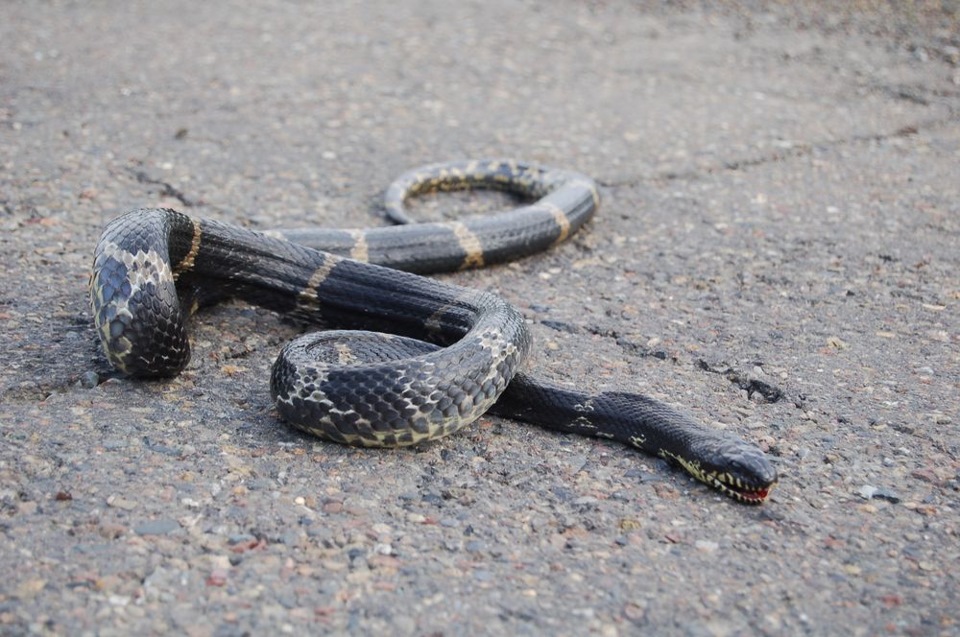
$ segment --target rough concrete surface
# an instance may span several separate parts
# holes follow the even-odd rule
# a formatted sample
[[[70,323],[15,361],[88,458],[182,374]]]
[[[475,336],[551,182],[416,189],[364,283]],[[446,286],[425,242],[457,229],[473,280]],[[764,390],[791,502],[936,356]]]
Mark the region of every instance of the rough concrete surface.
[[[0,346],[0,634],[181,634],[194,636],[299,633],[489,635],[960,635],[960,445],[960,44],[957,3],[732,3],[439,1],[7,2],[0,3]],[[443,278],[499,292],[525,312],[536,335],[535,369],[556,379],[597,390],[614,387],[647,392],[767,448],[783,477],[768,504],[739,506],[656,459],[604,441],[560,435],[491,417],[438,444],[391,452],[362,451],[317,441],[278,423],[266,387],[271,360],[298,328],[265,311],[233,304],[204,313],[193,322],[194,359],[184,374],[169,382],[130,382],[112,374],[96,345],[85,289],[92,250],[105,221],[132,207],[163,205],[256,228],[315,224],[352,227],[384,224],[378,198],[393,176],[425,162],[484,156],[514,156],[584,171],[602,183],[603,205],[595,222],[568,243],[521,262]],[[485,193],[431,198],[418,208],[425,216],[504,201]]]

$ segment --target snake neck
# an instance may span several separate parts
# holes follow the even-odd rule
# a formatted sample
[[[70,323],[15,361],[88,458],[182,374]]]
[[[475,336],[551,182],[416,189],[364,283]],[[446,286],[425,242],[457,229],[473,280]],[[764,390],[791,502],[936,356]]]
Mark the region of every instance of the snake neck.
[[[592,394],[568,390],[518,373],[494,408],[496,414],[564,432],[613,439],[661,457],[680,466],[698,480],[743,503],[756,504],[764,501],[777,480],[777,473],[764,453],[755,445],[705,427],[685,414],[642,394],[611,392]]]

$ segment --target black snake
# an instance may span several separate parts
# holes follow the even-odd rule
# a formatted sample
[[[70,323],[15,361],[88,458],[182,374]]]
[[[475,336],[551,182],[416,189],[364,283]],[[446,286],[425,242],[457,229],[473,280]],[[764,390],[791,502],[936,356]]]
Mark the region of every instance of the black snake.
[[[510,304],[492,293],[459,287],[413,274],[477,267],[537,252],[564,240],[590,218],[600,203],[596,183],[581,174],[518,162],[493,160],[440,164],[416,169],[399,178],[386,192],[386,212],[396,222],[406,224],[405,199],[425,192],[479,187],[505,189],[536,201],[519,209],[454,222],[413,224],[361,230],[309,229],[261,233],[212,220],[196,219],[169,209],[139,209],[115,219],[105,229],[96,248],[90,288],[94,323],[108,360],[118,370],[133,377],[171,377],[185,368],[191,356],[185,321],[197,308],[228,298],[238,298],[331,330],[302,336],[286,346],[274,365],[270,386],[280,417],[297,427],[334,441],[364,446],[401,446],[446,436],[488,412],[564,431],[615,439],[676,462],[701,481],[744,503],[764,502],[778,475],[760,449],[735,437],[711,430],[657,401],[638,394],[615,392],[587,394],[548,384],[518,371],[532,346],[525,319]]]

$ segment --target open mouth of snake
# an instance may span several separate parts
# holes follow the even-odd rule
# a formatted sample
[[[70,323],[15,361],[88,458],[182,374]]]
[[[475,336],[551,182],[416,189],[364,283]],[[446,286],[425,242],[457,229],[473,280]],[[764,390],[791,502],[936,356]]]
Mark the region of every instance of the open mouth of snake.
[[[715,488],[741,502],[747,504],[762,504],[768,497],[774,485],[763,487],[750,487],[742,484],[736,485],[723,482],[715,477],[712,484]]]

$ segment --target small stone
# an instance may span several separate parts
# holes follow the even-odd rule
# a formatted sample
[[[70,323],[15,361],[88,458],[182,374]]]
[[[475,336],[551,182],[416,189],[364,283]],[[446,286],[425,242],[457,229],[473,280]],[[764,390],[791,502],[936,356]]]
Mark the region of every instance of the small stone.
[[[244,543],[255,542],[256,538],[252,535],[244,533],[229,536],[227,541],[229,545],[233,546]]]
[[[138,535],[165,535],[179,529],[180,525],[176,520],[168,519],[160,519],[146,522],[134,527],[134,532]]]
[[[897,494],[891,490],[883,488],[878,488],[874,493],[872,497],[875,499],[882,499],[895,504],[900,502],[901,498]]]
[[[343,511],[343,503],[335,500],[331,500],[324,503],[322,507],[322,510],[324,513],[333,514],[339,513]]]
[[[911,472],[910,476],[916,479],[933,484],[940,482],[936,474],[931,468],[921,468],[921,469],[917,469]]]
[[[840,350],[845,350],[849,348],[849,344],[838,337],[834,336],[827,338],[827,344],[830,348]]]
[[[124,595],[120,595],[114,594],[107,596],[107,602],[113,606],[122,607],[127,606],[131,601],[130,597]]]
[[[31,579],[22,583],[16,588],[15,595],[22,600],[27,599],[31,599],[39,594],[44,588],[46,584],[46,581],[42,579]]]
[[[321,566],[325,571],[334,572],[342,571],[348,568],[348,563],[334,559],[327,559],[322,561],[321,562]]]
[[[472,540],[467,542],[464,548],[467,552],[472,553],[477,553],[481,552],[485,549],[485,545],[482,541],[478,540]]]
[[[858,492],[859,496],[867,500],[874,499],[879,499],[886,500],[892,503],[900,503],[900,497],[893,491],[885,488],[872,486],[873,485],[863,485]]]
[[[717,542],[706,540],[697,540],[694,544],[695,548],[700,551],[706,553],[713,553],[719,549],[719,545]]]
[[[941,55],[951,64],[956,66],[960,61],[960,47],[949,45],[945,45],[940,48]]]
[[[128,511],[136,509],[138,505],[136,501],[124,498],[120,496],[112,495],[107,498],[107,505],[112,508],[117,508]]]
[[[108,539],[115,539],[122,536],[126,531],[126,527],[121,524],[113,523],[102,523],[99,528],[98,531],[101,537]]]
[[[626,532],[634,531],[642,528],[642,523],[638,519],[630,518],[624,518],[620,520],[619,525],[620,530]]]
[[[374,569],[396,569],[400,567],[401,563],[399,559],[393,556],[380,554],[376,554],[369,557],[367,561],[369,568]]]
[[[386,535],[391,533],[393,531],[389,525],[382,523],[374,523],[371,527],[372,531],[380,535]]]
[[[80,386],[86,389],[91,389],[97,387],[100,382],[99,376],[95,371],[90,370],[83,373],[80,378]]]
[[[352,562],[357,559],[364,556],[366,552],[361,548],[355,547],[347,550],[347,555],[350,561]]]
[[[218,587],[223,586],[227,583],[228,573],[226,570],[218,569],[214,569],[206,579],[206,584],[209,586],[216,586]]]
[[[646,617],[646,608],[639,604],[631,602],[625,605],[623,613],[626,618],[632,622],[640,624]]]

